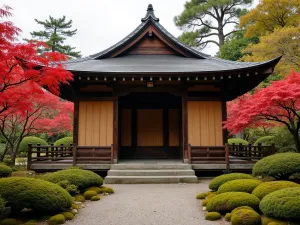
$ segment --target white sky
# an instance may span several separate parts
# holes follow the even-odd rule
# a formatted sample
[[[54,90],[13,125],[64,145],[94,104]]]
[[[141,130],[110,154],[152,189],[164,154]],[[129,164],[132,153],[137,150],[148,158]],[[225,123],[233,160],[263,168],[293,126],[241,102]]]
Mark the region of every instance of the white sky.
[[[113,45],[125,37],[141,23],[141,18],[145,16],[147,7],[149,3],[153,4],[156,16],[160,19],[160,23],[171,33],[177,38],[182,32],[175,26],[173,19],[175,15],[179,15],[183,11],[186,0],[84,0],[52,0],[48,1],[42,0],[0,0],[0,7],[4,4],[13,8],[13,15],[10,19],[17,27],[21,28],[23,32],[21,35],[22,38],[30,38],[30,31],[41,30],[42,26],[37,24],[34,19],[42,20],[46,19],[50,15],[56,18],[61,17],[64,15],[69,19],[73,19],[73,28],[79,29],[77,34],[71,38],[68,39],[67,43],[75,47],[85,56],[99,52]],[[203,52],[213,55],[217,52],[218,48],[214,45],[207,47]]]

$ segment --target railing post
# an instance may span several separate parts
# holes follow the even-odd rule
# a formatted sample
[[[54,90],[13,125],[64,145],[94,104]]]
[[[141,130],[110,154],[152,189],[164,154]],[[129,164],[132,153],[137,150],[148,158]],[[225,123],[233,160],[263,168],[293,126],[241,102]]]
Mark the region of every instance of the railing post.
[[[262,146],[261,143],[258,143],[258,150],[260,157],[264,157],[264,154],[262,150]]]
[[[230,168],[229,152],[229,147],[227,143],[225,145],[225,160],[226,168],[224,172],[226,174],[231,173]]]
[[[115,145],[111,144],[111,164],[114,164],[114,146]]]
[[[51,144],[51,162],[54,158],[54,151],[55,147],[54,149],[54,144]]]
[[[73,165],[74,167],[77,163],[76,159],[77,155],[77,147],[75,144],[72,146],[73,160]]]
[[[62,143],[60,146],[60,151],[58,152],[57,150],[56,155],[57,158],[60,154],[60,157],[63,157],[64,155],[64,146]]]
[[[188,144],[188,163],[191,164],[192,162],[191,157],[192,159],[191,148],[191,144]]]
[[[28,151],[27,156],[27,170],[30,170],[31,169],[32,157],[32,144],[28,144],[28,149],[27,153]]]
[[[40,159],[39,159],[41,155],[40,154],[40,145],[38,142],[37,147],[37,159],[38,157],[37,161],[40,161]]]

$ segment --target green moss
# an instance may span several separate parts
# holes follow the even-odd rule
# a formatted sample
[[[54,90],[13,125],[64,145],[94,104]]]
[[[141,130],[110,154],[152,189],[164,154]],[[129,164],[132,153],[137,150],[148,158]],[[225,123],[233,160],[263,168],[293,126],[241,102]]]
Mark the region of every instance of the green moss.
[[[204,199],[209,195],[206,193],[200,193],[196,195],[196,199]]]
[[[73,137],[65,137],[63,138],[62,138],[58,140],[55,142],[54,141],[54,146],[60,146],[62,144],[65,146],[71,146],[69,145],[73,144]]]
[[[84,202],[85,201],[85,197],[83,195],[77,194],[79,195],[75,195],[74,198],[76,202]]]
[[[93,191],[86,191],[83,195],[86,200],[90,200],[93,196],[97,196],[97,192]]]
[[[6,177],[10,177],[12,174],[13,170],[8,166],[0,164],[0,178]]]
[[[243,145],[247,145],[250,143],[248,141],[238,138],[229,138],[228,141],[229,146],[230,145],[234,144],[237,145],[242,144]]]
[[[73,220],[74,216],[71,212],[61,212],[63,213],[59,213],[62,214],[65,218],[65,220]]]
[[[78,187],[76,185],[72,184],[67,180],[63,180],[57,183],[57,184],[63,188],[67,191],[68,191],[69,194],[73,196],[74,195],[78,194],[79,192]]]
[[[218,192],[218,193],[233,192],[241,192],[252,193],[252,192],[258,185],[262,183],[261,181],[253,179],[238,179],[240,180],[235,180],[229,181],[219,187]]]
[[[23,139],[20,144],[19,149],[19,153],[27,153],[28,149],[28,144],[32,144],[35,145],[40,144],[42,146],[48,146],[48,143],[44,140],[38,137],[30,136],[24,138]]]
[[[300,185],[296,183],[289,181],[269,181],[271,182],[266,182],[262,183],[253,190],[252,194],[253,194],[259,198],[260,200],[264,198],[267,195],[275,191],[280,190],[285,188],[294,187],[300,187]]]
[[[210,199],[217,195],[218,194],[211,194],[207,196],[206,199]]]
[[[24,208],[29,208],[35,210],[35,211],[54,212],[70,209],[72,204],[73,200],[67,191],[55,184],[45,181],[37,179],[31,178],[17,177],[1,178],[0,181],[0,195],[6,200],[8,205],[16,212],[21,210]]]
[[[300,220],[300,187],[295,187],[297,188],[287,188],[273,192],[267,195],[261,200],[260,205],[260,209],[263,213],[266,216],[278,219],[289,220]]]
[[[274,142],[274,136],[263,136],[265,137],[260,137],[254,144],[254,146],[258,146],[256,145],[261,144],[263,146],[269,146],[273,144]]]
[[[255,196],[247,193],[241,192],[226,192],[228,193],[223,193],[216,196],[208,201],[206,207],[209,212],[213,212],[215,211],[221,213],[225,213],[230,212],[234,209],[241,206],[248,206],[254,209],[258,209],[259,203],[259,199]]]
[[[37,225],[38,222],[35,220],[29,220],[31,221],[27,221],[24,225]]]
[[[203,200],[201,204],[202,206],[206,206],[209,200],[208,199],[204,199],[206,200]]]
[[[114,190],[112,188],[104,186],[102,186],[101,189],[100,193],[104,193],[113,194],[114,192]]]
[[[254,178],[250,175],[242,173],[232,173],[230,174],[226,174],[218,176],[211,181],[209,185],[209,188],[214,191],[217,191],[219,187],[223,184],[224,184],[229,181],[241,179],[252,179]]]
[[[271,222],[267,225],[287,225],[290,223],[284,222]]]
[[[60,214],[56,214],[58,215],[53,216],[48,220],[48,224],[51,225],[64,224],[66,220],[65,219],[64,215]]]
[[[1,225],[17,225],[18,223],[16,219],[11,218],[7,218],[3,220],[2,219]]]
[[[284,222],[273,218],[265,217],[262,219],[262,225],[268,225],[273,222],[279,224],[277,223],[284,225],[288,225],[288,222]]]
[[[93,196],[93,198],[92,196],[90,200],[93,201],[99,201],[100,199],[100,197],[98,196]]]
[[[88,191],[94,191],[98,194],[101,193],[102,189],[99,187],[93,186],[95,187],[90,187],[85,190]]]
[[[224,216],[225,220],[225,221],[230,222],[231,221],[232,213],[226,213],[225,218]]]
[[[73,203],[72,205],[72,209],[77,209],[78,211],[80,207],[76,204]]]
[[[241,209],[232,214],[231,220],[231,224],[234,225],[260,225],[261,223],[261,218],[259,214],[253,210],[245,209]]]
[[[258,161],[254,166],[252,171],[254,176],[270,176],[276,178],[274,179],[282,180],[286,180],[292,175],[296,173],[300,173],[300,153],[294,153],[290,152],[288,153],[280,153],[266,157]]]
[[[254,209],[248,206],[241,206],[239,207],[238,207],[232,210],[231,212],[232,214],[238,211],[239,210],[243,209],[254,210]]]
[[[220,213],[216,212],[210,212],[205,215],[205,220],[214,221],[221,219],[221,217],[222,217]]]
[[[78,169],[66,169],[68,170],[63,170],[52,173],[45,174],[45,175],[41,177],[43,179],[53,183],[58,183],[63,180],[66,180],[75,185],[81,190],[83,190],[89,187],[94,186],[100,186],[103,184],[103,180],[100,176],[95,173],[91,171]]]

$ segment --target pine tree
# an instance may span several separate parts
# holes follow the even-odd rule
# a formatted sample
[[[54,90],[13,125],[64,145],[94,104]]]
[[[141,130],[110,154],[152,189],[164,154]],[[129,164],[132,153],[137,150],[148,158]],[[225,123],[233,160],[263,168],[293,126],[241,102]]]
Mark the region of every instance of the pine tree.
[[[35,19],[35,21],[39,24],[44,26],[44,30],[40,31],[34,31],[30,33],[33,39],[34,40],[38,40],[45,41],[49,47],[50,48],[40,48],[39,51],[40,53],[45,52],[59,52],[68,56],[77,58],[81,57],[81,55],[79,51],[74,51],[76,47],[72,47],[69,45],[64,45],[64,41],[68,38],[66,37],[71,37],[75,35],[77,31],[77,29],[73,30],[69,29],[72,27],[73,20],[66,21],[66,17],[64,16],[61,18],[56,19],[51,16],[49,16],[49,20],[42,21]]]

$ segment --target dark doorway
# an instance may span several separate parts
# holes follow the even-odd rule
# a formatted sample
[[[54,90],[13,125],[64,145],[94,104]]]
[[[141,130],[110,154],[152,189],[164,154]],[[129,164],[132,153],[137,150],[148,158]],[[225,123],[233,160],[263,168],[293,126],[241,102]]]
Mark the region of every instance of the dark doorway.
[[[182,97],[167,93],[131,93],[127,95],[119,98],[119,159],[179,159],[181,156],[180,146],[182,146],[181,133],[181,98]]]

